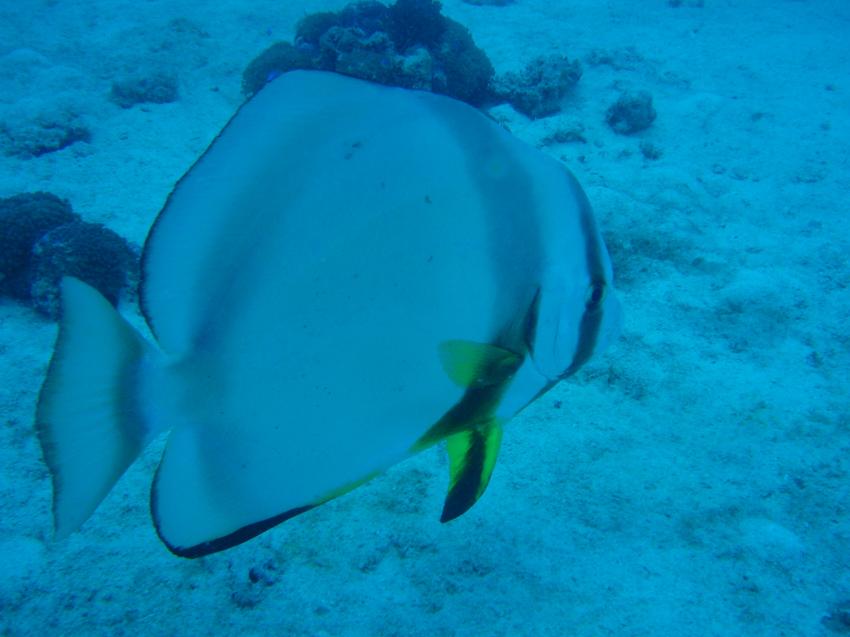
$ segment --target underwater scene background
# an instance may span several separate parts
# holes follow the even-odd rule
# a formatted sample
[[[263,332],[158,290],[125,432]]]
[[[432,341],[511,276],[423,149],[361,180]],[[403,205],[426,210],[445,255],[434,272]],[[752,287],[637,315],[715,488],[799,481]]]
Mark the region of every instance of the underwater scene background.
[[[648,0],[444,0],[440,20],[431,1],[397,2],[393,30],[376,34],[369,3],[346,9],[344,1],[0,1],[0,620],[1,635],[725,635],[850,635],[850,332],[850,228],[846,217],[850,138],[850,4],[839,0]],[[587,191],[609,248],[625,316],[623,334],[610,351],[530,406],[507,426],[500,461],[486,495],[463,518],[439,524],[448,468],[439,447],[406,461],[351,493],[231,550],[195,560],[178,559],[161,546],[149,522],[148,489],[165,440],[152,444],[81,530],[58,542],[52,540],[50,479],[33,426],[34,409],[56,336],[56,279],[61,273],[91,271],[104,291],[136,323],[137,251],[172,188],[245,99],[286,67],[315,66],[452,95],[482,108],[518,137],[565,163]]]

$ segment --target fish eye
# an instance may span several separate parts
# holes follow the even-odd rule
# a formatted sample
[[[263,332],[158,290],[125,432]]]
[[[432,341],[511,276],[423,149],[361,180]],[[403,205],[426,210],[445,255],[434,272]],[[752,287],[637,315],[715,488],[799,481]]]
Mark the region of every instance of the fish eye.
[[[587,309],[594,309],[599,305],[604,298],[605,294],[605,286],[604,282],[593,282],[588,289],[586,299],[586,305]]]

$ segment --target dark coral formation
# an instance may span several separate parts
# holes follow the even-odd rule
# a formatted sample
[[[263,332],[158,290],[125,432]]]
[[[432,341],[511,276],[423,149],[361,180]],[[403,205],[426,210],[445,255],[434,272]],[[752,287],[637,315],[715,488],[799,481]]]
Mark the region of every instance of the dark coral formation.
[[[339,26],[345,13],[352,13],[354,8],[358,9],[357,13],[367,14],[368,9],[365,5],[372,5],[373,3],[360,2],[354,5],[347,5],[340,14],[332,12],[321,12],[305,15],[299,22],[296,28],[296,42],[309,53],[318,50],[321,37],[331,28]],[[382,11],[386,13],[386,7],[379,3],[374,3]],[[375,29],[365,32],[370,35]],[[361,11],[360,7],[364,7]]]
[[[151,103],[162,104],[176,101],[178,96],[177,78],[171,74],[157,71],[157,72],[129,75],[116,79],[111,86],[110,99],[122,108],[129,108],[137,104]]]
[[[497,80],[494,88],[497,95],[509,103],[518,111],[533,119],[552,115],[560,110],[562,100],[582,76],[581,64],[576,60],[571,61],[565,56],[559,55],[540,56],[530,62],[521,73],[506,73]]]
[[[377,31],[364,38],[359,31],[348,27],[337,26],[331,28],[321,37],[320,44],[325,62],[332,65],[334,71],[343,74],[385,84],[400,85],[413,85],[417,80],[402,78],[402,57],[396,54],[392,42],[387,34],[381,31]]]
[[[397,0],[395,4],[389,7],[388,14],[389,18],[388,23],[389,34],[398,51],[403,53],[409,48],[416,45],[421,45],[432,51],[439,46],[449,20],[441,15],[441,3],[434,0]]]
[[[117,234],[101,225],[83,222],[67,202],[49,193],[37,192],[20,194],[0,200],[0,292],[32,304],[40,312],[55,319],[59,313],[59,297],[58,286],[63,276],[75,276],[96,288],[111,302],[116,305],[123,292],[134,294],[138,276],[138,251]]]
[[[252,95],[258,91],[269,81],[275,77],[288,71],[299,69],[311,69],[315,68],[313,60],[307,53],[295,47],[290,42],[278,42],[264,51],[250,63],[243,73],[242,86],[243,94]]]
[[[56,319],[60,312],[59,285],[63,276],[73,276],[96,288],[112,305],[117,305],[123,291],[135,288],[138,257],[137,251],[130,246],[127,241],[103,225],[77,221],[57,227],[45,234],[33,249],[30,293],[33,305],[39,312]]]
[[[243,92],[250,97],[277,75],[297,68],[331,71],[384,84],[430,91],[447,95],[479,107],[501,101],[509,102],[517,110],[534,119],[559,112],[563,100],[582,75],[581,63],[561,55],[537,57],[520,73],[507,73],[496,79],[493,67],[485,52],[476,45],[469,31],[461,24],[442,15],[438,0],[399,0],[388,6],[374,0],[362,0],[348,5],[339,12],[323,12],[306,15],[297,25],[294,43],[280,42],[267,49],[251,62],[243,73]],[[512,0],[473,0],[473,4],[509,4]]]
[[[541,146],[549,146],[555,144],[578,143],[587,143],[587,139],[585,135],[585,126],[580,122],[573,122],[563,125],[557,128],[552,132],[544,136],[540,141]]]
[[[308,69],[327,70],[382,83],[443,93],[479,106],[491,97],[489,86],[494,74],[492,65],[484,52],[477,47],[466,28],[441,14],[441,4],[434,0],[398,0],[390,7],[373,0],[351,3],[338,13],[324,12],[305,16],[297,26],[295,44],[279,43],[266,50],[248,66],[243,75],[243,91],[250,96],[276,75],[294,69]]]
[[[628,92],[621,95],[616,102],[609,107],[606,113],[606,121],[616,133],[627,135],[644,130],[649,127],[656,118],[656,112],[652,103],[652,97],[647,91],[641,91],[634,93]]]
[[[476,46],[469,31],[462,25],[452,20],[447,19],[446,29],[439,47],[434,54],[438,66],[435,74],[432,91],[445,94],[478,106],[493,98],[490,86],[494,76],[494,70],[490,61],[485,52]]]
[[[39,239],[49,231],[59,226],[79,220],[79,216],[73,212],[69,203],[50,193],[42,192],[20,194],[0,200],[0,292],[23,299],[29,298],[29,278],[32,251]]]
[[[6,154],[27,158],[37,157],[66,148],[77,142],[89,142],[91,138],[91,131],[78,114],[71,109],[56,108],[0,122],[0,145]]]
[[[649,160],[657,160],[662,157],[663,153],[660,147],[653,143],[647,140],[642,140],[639,146],[642,155]]]

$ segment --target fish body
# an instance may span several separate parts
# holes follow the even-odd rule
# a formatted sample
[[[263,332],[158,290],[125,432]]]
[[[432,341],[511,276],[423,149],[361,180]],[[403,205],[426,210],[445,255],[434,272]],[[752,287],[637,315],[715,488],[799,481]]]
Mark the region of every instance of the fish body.
[[[66,535],[82,524],[149,440],[164,430],[171,430],[152,488],[151,509],[158,534],[173,553],[191,558],[225,549],[351,489],[404,458],[445,439],[450,457],[450,489],[441,519],[457,518],[482,495],[494,466],[504,424],[531,401],[577,369],[615,337],[620,321],[610,262],[584,192],[565,167],[519,141],[472,107],[443,96],[377,85],[330,73],[295,71],[273,80],[241,109],[175,187],[150,232],[143,250],[141,308],[156,342],[146,341],[91,288],[71,278],[63,282],[64,317],[37,411],[37,429],[54,482],[54,515],[57,535]]]

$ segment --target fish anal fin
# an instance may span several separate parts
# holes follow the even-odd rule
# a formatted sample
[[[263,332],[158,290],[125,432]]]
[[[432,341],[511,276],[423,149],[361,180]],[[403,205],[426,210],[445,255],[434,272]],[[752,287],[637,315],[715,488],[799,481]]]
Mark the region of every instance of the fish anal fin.
[[[485,425],[454,434],[447,438],[447,449],[449,457],[450,482],[440,521],[445,523],[458,517],[470,509],[486,490],[496,463],[502,437],[502,427],[494,421]]]
[[[501,384],[513,375],[522,359],[520,355],[495,345],[463,340],[448,340],[440,344],[439,349],[440,360],[446,373],[453,382],[463,388],[484,387]]]
[[[224,536],[200,543],[194,546],[184,547],[171,544],[167,537],[162,535],[158,525],[155,526],[161,540],[171,552],[179,557],[193,559],[202,557],[231,548],[245,542],[279,524],[312,509],[315,505],[307,505],[295,508],[267,519],[250,524]]]

